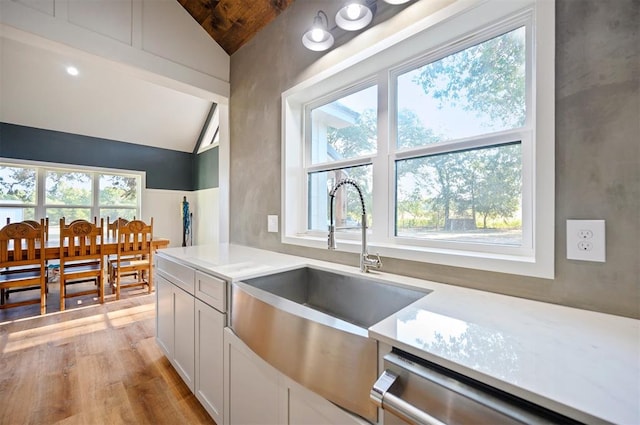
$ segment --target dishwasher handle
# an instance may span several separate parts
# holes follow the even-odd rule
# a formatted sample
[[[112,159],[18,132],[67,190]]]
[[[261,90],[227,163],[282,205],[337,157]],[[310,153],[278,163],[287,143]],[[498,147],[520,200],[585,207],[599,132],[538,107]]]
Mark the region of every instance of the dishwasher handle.
[[[389,391],[391,387],[398,379],[398,375],[387,369],[380,376],[373,386],[370,392],[370,397],[376,405],[384,410],[388,410],[410,423],[422,425],[446,425],[446,424],[395,395]]]

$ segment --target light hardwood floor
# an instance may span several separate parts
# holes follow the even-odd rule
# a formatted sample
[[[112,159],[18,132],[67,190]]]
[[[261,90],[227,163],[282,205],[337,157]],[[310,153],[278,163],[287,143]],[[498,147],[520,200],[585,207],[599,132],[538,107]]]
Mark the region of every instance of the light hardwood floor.
[[[155,294],[134,296],[118,301],[29,318],[9,321],[0,324],[0,424],[6,425],[21,424],[215,424],[182,381],[155,343]]]

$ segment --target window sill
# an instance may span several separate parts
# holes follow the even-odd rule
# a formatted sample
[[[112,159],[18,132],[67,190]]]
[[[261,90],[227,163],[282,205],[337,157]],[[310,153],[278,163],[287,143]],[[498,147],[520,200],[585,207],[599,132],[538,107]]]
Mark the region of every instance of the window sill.
[[[372,254],[379,254],[384,261],[384,257],[390,257],[395,259],[479,270],[548,279],[554,279],[554,260],[553,255],[526,256],[457,250],[451,249],[438,249],[420,246],[400,245],[373,243],[368,243],[368,251]],[[327,238],[305,235],[284,235],[281,243],[320,249],[327,249]],[[338,243],[337,251],[356,253],[360,253],[361,245],[359,240],[346,240],[340,239]]]

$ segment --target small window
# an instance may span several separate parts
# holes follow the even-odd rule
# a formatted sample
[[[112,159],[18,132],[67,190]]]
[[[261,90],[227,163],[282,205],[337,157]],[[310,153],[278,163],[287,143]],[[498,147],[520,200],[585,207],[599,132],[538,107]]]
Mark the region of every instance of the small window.
[[[363,192],[363,196],[367,213],[367,226],[370,227],[373,221],[371,213],[372,203],[372,169],[371,165],[353,167],[314,172],[308,173],[309,215],[308,220],[309,226],[308,230],[327,231],[329,222],[328,213],[328,193],[334,187],[336,183],[345,178],[353,179],[358,183]],[[356,232],[361,223],[362,209],[359,196],[356,191],[347,187],[336,194],[334,204],[334,222],[338,232]]]
[[[138,178],[134,176],[107,174],[101,174],[99,177],[99,199],[100,217],[108,219],[113,222],[119,218],[124,218],[131,221],[136,215],[138,204]]]
[[[93,199],[92,182],[92,177],[90,173],[66,171],[49,170],[46,172],[45,187],[45,215],[49,218],[51,226],[55,226],[63,216],[67,222],[78,219],[93,220],[92,213],[92,203]]]
[[[199,144],[197,152],[198,154],[219,145],[220,139],[220,109],[218,105],[214,103],[211,108],[212,110],[204,125],[205,131]]]
[[[397,149],[410,148],[427,144],[461,139],[523,127],[526,119],[526,61],[525,26],[506,33],[403,73],[397,77],[397,91],[398,95],[397,116],[398,129],[397,140]]]
[[[520,142],[510,144],[401,160],[396,162],[396,236],[419,239],[517,246],[522,246],[522,175]]]
[[[308,114],[310,122],[310,129],[307,160],[307,198],[308,210],[307,231],[326,231],[328,227],[328,193],[338,181],[344,178],[350,178],[356,181],[363,191],[370,226],[372,222],[371,206],[372,202],[372,175],[371,156],[377,152],[377,85],[370,85],[363,88],[355,87],[335,100],[318,105],[310,105]],[[335,206],[335,222],[338,232],[346,233],[355,232],[361,221],[362,208],[357,193],[352,190],[342,190],[336,195]]]
[[[363,156],[374,154],[377,148],[377,86],[372,86],[345,96],[321,106],[312,108],[310,116],[311,130],[310,163],[315,164],[329,162],[338,162]]]
[[[0,225],[3,225],[6,217],[12,222],[17,222],[35,218],[35,208],[37,201],[37,174],[35,168],[0,165],[0,218],[3,220]]]

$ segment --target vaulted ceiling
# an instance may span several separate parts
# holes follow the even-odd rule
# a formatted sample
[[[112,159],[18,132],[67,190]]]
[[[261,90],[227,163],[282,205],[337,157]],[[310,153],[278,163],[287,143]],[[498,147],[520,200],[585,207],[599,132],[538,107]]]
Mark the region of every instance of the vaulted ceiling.
[[[230,55],[236,51],[289,6],[295,0],[177,0],[220,46]]]
[[[0,104],[0,122],[58,131],[127,142],[192,153],[197,142],[211,106],[211,101],[139,79],[109,61],[104,62],[67,46],[58,46],[52,50],[45,45],[31,44],[19,38],[13,39],[0,34],[0,90],[2,94]],[[295,0],[173,0],[187,11],[226,52],[231,55],[286,9]],[[81,78],[74,78],[58,70],[69,62],[81,69]],[[19,3],[28,3],[34,0],[24,0]]]

